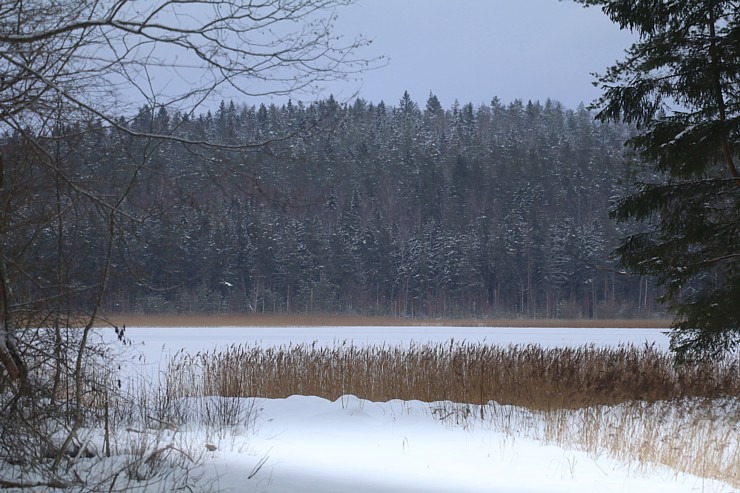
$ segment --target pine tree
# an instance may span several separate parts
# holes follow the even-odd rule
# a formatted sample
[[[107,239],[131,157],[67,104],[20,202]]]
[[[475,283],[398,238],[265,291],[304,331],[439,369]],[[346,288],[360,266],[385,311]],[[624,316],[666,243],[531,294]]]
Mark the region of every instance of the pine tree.
[[[621,120],[636,126],[638,134],[627,142],[650,170],[639,174],[641,179],[633,193],[618,202],[611,215],[621,222],[636,220],[645,224],[643,231],[625,238],[616,252],[623,266],[639,274],[653,275],[664,290],[663,300],[675,316],[671,341],[678,360],[706,357],[717,357],[740,345],[740,176],[736,163],[740,133],[740,12],[735,1],[715,0],[686,0],[679,2],[648,0],[576,0],[587,5],[598,5],[615,22],[639,35],[639,39],[627,52],[625,60],[611,67],[599,79],[605,93],[598,102],[600,121]]]

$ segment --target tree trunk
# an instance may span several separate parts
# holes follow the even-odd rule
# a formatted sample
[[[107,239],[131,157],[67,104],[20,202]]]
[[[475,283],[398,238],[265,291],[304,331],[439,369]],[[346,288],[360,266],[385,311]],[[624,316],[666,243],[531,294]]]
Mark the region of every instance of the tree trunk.
[[[21,385],[21,389],[27,388],[27,370],[15,343],[15,335],[11,320],[10,301],[11,297],[9,277],[5,263],[3,252],[0,250],[0,362],[7,373],[10,382],[19,380]],[[0,152],[0,190],[2,190],[4,183],[4,161],[2,152]],[[5,234],[5,228],[0,223],[0,240],[2,240]]]
[[[723,158],[729,174],[734,180],[736,185],[740,186],[740,175],[734,162],[732,150],[730,145],[729,132],[724,126],[727,120],[726,111],[726,105],[722,89],[721,74],[720,66],[721,62],[720,57],[717,50],[715,24],[716,20],[714,11],[710,8],[709,31],[710,29],[710,62],[713,69],[714,79],[714,88],[719,119],[723,126],[721,129],[721,147]]]
[[[17,348],[14,331],[12,327],[9,304],[10,295],[9,290],[10,290],[4,260],[0,254],[0,362],[7,373],[10,381],[19,381],[21,388],[27,388],[27,369]]]

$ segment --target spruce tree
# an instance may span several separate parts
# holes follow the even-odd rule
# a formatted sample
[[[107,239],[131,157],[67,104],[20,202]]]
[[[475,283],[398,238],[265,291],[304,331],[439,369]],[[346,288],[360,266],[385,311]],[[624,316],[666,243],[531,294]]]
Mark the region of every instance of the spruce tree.
[[[653,276],[664,291],[663,300],[674,315],[671,345],[679,360],[719,356],[738,347],[740,340],[740,175],[737,164],[740,133],[740,10],[735,1],[707,0],[576,0],[582,4],[599,6],[613,21],[637,34],[639,38],[626,53],[625,59],[611,67],[598,79],[604,93],[596,104],[601,121],[622,120],[634,125],[638,133],[627,142],[644,166],[633,192],[616,203],[612,216],[619,222],[639,221],[642,232],[624,238],[616,253],[623,266],[633,272]]]

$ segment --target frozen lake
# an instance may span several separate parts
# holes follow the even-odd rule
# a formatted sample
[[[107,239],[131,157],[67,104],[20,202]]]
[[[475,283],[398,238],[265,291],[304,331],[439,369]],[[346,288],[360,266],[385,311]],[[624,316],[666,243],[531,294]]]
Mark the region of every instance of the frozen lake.
[[[293,396],[286,399],[240,400],[258,414],[254,427],[243,430],[221,430],[183,429],[180,433],[198,450],[210,443],[213,450],[204,456],[203,479],[220,492],[292,493],[298,491],[311,493],[370,492],[416,493],[427,492],[445,493],[512,492],[531,493],[632,492],[636,491],[734,493],[738,490],[727,484],[680,473],[661,466],[619,461],[603,453],[592,455],[582,451],[545,444],[531,438],[500,432],[482,421],[459,425],[440,422],[430,411],[434,404],[410,401],[371,402],[347,395],[333,402],[314,396]],[[606,346],[655,344],[659,348],[669,347],[665,329],[524,328],[368,326],[362,327],[199,327],[178,328],[128,327],[125,335],[132,341],[133,361],[144,374],[162,369],[168,357],[181,350],[193,353],[236,345],[284,346],[293,344],[402,346],[445,343],[451,340],[506,346],[536,344],[546,347],[595,345]],[[514,408],[504,408],[513,423],[527,414]],[[104,339],[115,340],[113,330],[104,330]]]
[[[370,345],[394,345],[407,346],[411,344],[442,343],[452,340],[504,346],[538,344],[544,347],[580,346],[593,344],[597,346],[616,346],[620,344],[654,344],[658,347],[667,349],[669,340],[665,329],[629,328],[509,328],[489,327],[389,326],[333,327],[193,327],[181,328],[127,327],[126,336],[146,353],[148,361],[154,361],[157,354],[171,354],[180,350],[195,352],[233,345],[259,345],[264,347],[297,344],[315,344],[322,345],[349,344],[357,346]],[[104,330],[105,339],[115,338],[112,330]]]

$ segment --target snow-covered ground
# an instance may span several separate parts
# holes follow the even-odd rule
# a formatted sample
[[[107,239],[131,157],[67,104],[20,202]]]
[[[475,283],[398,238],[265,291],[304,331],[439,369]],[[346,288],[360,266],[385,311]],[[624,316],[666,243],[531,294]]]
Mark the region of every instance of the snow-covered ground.
[[[397,492],[402,493],[443,492],[485,492],[489,493],[542,492],[726,492],[737,491],[729,486],[674,472],[666,468],[642,468],[635,464],[623,464],[606,457],[593,458],[584,453],[545,445],[529,439],[508,436],[480,425],[457,426],[437,421],[431,417],[429,403],[394,401],[383,403],[366,402],[349,395],[333,402],[315,397],[295,396],[285,399],[255,401],[259,416],[253,433],[236,439],[230,436],[214,443],[220,449],[206,454],[207,469],[218,484],[218,491],[280,493],[306,492],[343,493]]]
[[[122,392],[130,396],[113,406],[112,457],[102,459],[103,437],[102,429],[82,429],[78,435],[82,443],[98,451],[94,459],[75,459],[67,476],[84,478],[89,491],[167,492],[176,489],[201,492],[317,493],[528,492],[676,492],[739,493],[731,485],[636,461],[622,462],[602,451],[592,452],[554,446],[537,440],[546,426],[542,416],[520,408],[489,403],[482,418],[478,408],[446,402],[429,403],[413,401],[372,402],[346,395],[333,402],[314,396],[294,396],[284,399],[198,397],[171,399],[160,385],[169,358],[180,351],[194,353],[237,345],[259,345],[266,348],[293,345],[416,346],[454,341],[481,342],[499,345],[583,346],[613,346],[626,343],[667,347],[668,337],[659,329],[481,328],[438,327],[150,328],[129,327],[125,335],[132,344],[120,345],[111,329],[99,333],[128,362],[121,365]],[[729,432],[732,458],[738,455],[737,402],[729,401],[716,408]],[[595,414],[571,414],[570,424],[593,418],[606,421],[621,417],[619,408],[602,408]],[[657,411],[661,421],[670,422],[686,410],[669,403]],[[36,480],[6,464],[2,477],[27,483]],[[57,490],[41,487],[17,489],[37,493]],[[657,440],[674,438],[653,433]]]
[[[239,402],[242,409],[249,410],[254,421],[222,430],[186,428],[179,432],[194,449],[203,453],[201,486],[213,491],[278,493],[313,492],[401,492],[405,493],[438,492],[549,492],[738,492],[729,485],[675,472],[667,468],[634,463],[622,463],[604,455],[596,457],[574,450],[568,450],[492,429],[484,420],[438,420],[432,410],[449,404],[396,401],[377,403],[346,396],[333,402],[313,396],[293,396],[286,399],[246,399]],[[342,343],[386,345],[437,342],[454,340],[479,341],[500,345],[536,343],[545,346],[596,344],[605,345],[654,343],[661,348],[667,346],[667,338],[661,329],[557,329],[421,327],[222,328],[127,328],[126,335],[133,343],[133,349],[144,356],[135,360],[146,368],[162,368],[164,359],[182,349],[191,353],[236,344],[256,344],[272,346],[305,343],[329,344]]]

